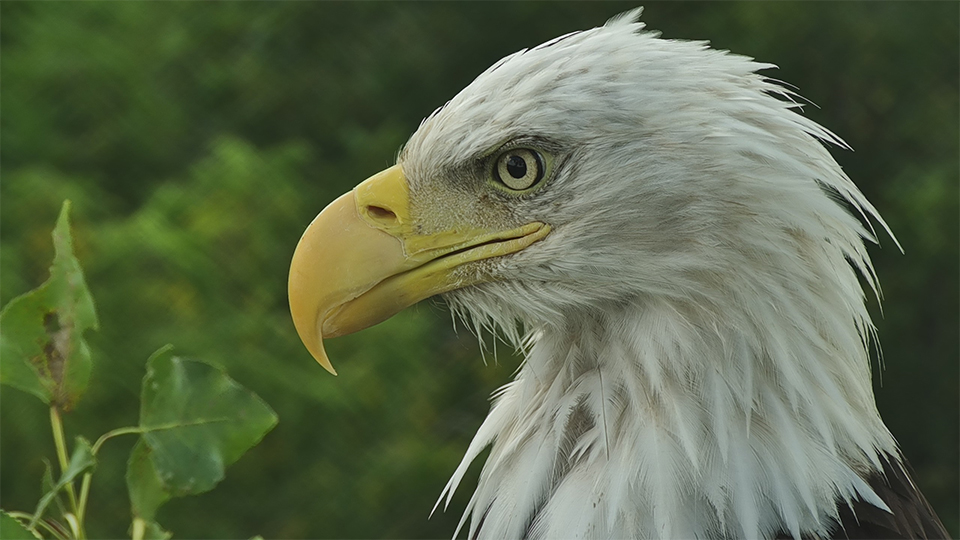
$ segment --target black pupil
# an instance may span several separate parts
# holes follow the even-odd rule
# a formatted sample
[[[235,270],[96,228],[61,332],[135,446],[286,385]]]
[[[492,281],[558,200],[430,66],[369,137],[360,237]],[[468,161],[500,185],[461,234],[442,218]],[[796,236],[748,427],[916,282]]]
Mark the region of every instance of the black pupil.
[[[511,155],[508,159],[506,165],[507,172],[514,178],[517,179],[523,178],[527,172],[527,166],[525,160],[521,157],[517,155]]]

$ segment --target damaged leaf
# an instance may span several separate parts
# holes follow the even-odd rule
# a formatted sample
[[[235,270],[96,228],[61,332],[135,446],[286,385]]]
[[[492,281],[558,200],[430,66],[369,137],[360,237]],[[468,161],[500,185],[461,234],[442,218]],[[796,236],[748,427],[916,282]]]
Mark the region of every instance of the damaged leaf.
[[[65,201],[52,236],[55,252],[49,279],[37,288],[14,299],[0,313],[0,383],[16,387],[35,395],[46,403],[67,411],[74,405],[87,386],[92,365],[90,351],[83,337],[85,330],[99,328],[93,300],[87,287],[81,267],[73,252],[73,246],[69,223],[70,201]]]

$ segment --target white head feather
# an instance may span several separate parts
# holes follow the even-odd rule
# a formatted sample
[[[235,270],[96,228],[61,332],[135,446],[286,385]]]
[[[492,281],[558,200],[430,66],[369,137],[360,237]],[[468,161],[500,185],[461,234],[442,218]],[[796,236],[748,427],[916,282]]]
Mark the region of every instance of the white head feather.
[[[446,295],[454,309],[483,325],[497,328],[527,355],[516,380],[499,391],[491,411],[445,491],[448,503],[469,464],[487,444],[493,447],[465,516],[484,538],[597,537],[767,537],[781,530],[797,537],[827,533],[838,501],[858,497],[884,506],[859,475],[879,468],[880,455],[897,453],[895,443],[875,411],[868,350],[873,330],[858,275],[876,292],[878,286],[862,241],[874,237],[846,207],[887,227],[820,141],[845,145],[829,131],[799,114],[791,92],[755,72],[772,67],[697,42],[666,40],[642,30],[635,11],[592,30],[570,34],[502,59],[422,123],[400,156],[412,187],[518,136],[551,142],[561,157],[549,186],[513,205],[516,216],[551,224],[551,235],[491,269],[501,280]]]

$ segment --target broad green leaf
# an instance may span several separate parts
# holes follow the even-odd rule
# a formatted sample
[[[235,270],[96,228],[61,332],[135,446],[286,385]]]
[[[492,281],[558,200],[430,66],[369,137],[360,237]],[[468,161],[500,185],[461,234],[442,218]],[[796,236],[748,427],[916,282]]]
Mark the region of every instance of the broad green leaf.
[[[74,450],[71,456],[66,469],[51,490],[45,493],[41,498],[35,511],[30,527],[34,527],[45,511],[47,506],[57,497],[58,492],[71,482],[78,476],[85,471],[93,468],[96,464],[96,460],[92,453],[91,445],[87,440],[82,437],[77,437]]]
[[[129,458],[126,476],[126,480],[131,502],[131,508],[134,518],[141,518],[147,522],[152,522],[159,507],[170,499],[170,494],[165,491],[151,459],[151,450],[141,437],[134,447]]]
[[[69,224],[69,201],[65,201],[52,236],[55,252],[49,279],[37,288],[14,299],[0,313],[0,383],[10,385],[31,393],[47,403],[53,403],[63,410],[71,408],[86,388],[91,370],[91,355],[82,334],[88,329],[98,329],[98,322],[93,301],[85,282],[81,267],[74,255]]]
[[[174,496],[202,493],[211,489],[223,478],[225,467],[233,463],[260,440],[278,421],[272,409],[255,394],[231,379],[222,369],[203,362],[174,356],[166,349],[152,356],[142,386],[140,427],[144,430],[143,438],[152,451],[150,458],[165,490]]]
[[[22,523],[5,512],[0,509],[0,538],[7,540],[37,540],[39,537],[30,532]]]

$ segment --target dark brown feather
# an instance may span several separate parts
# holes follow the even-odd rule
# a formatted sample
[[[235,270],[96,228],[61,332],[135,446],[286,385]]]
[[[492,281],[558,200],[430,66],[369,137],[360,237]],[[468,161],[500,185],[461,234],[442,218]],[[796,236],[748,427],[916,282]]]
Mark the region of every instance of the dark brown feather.
[[[865,479],[877,495],[888,505],[891,513],[859,499],[852,501],[852,507],[842,500],[838,504],[839,521],[832,536],[835,539],[938,539],[950,538],[948,533],[934,510],[916,486],[911,477],[912,472],[905,460],[888,456],[884,461],[882,473],[876,472]]]

